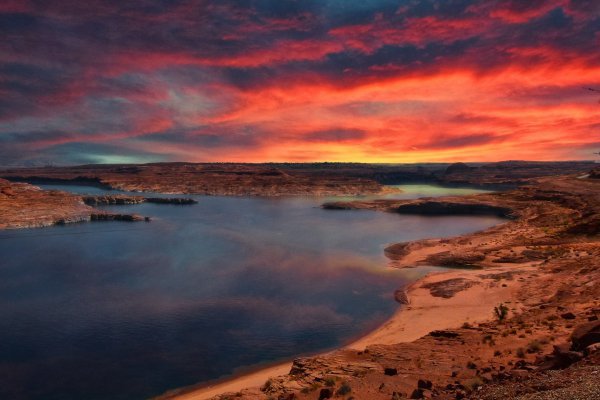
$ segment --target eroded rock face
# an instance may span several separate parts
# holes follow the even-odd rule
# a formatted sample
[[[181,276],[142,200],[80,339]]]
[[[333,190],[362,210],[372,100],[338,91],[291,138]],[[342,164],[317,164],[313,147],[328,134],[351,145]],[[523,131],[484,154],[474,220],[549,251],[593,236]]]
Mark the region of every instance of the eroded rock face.
[[[31,228],[95,220],[141,221],[146,219],[140,216],[125,214],[113,214],[98,210],[86,205],[80,196],[61,191],[43,190],[35,186],[24,183],[15,183],[0,179],[0,229]]]
[[[85,205],[80,197],[65,192],[55,191],[45,191],[31,185],[22,183],[12,183],[0,178],[0,229],[13,228],[27,228],[48,226],[63,223],[86,221],[90,219],[90,215],[93,209]]]

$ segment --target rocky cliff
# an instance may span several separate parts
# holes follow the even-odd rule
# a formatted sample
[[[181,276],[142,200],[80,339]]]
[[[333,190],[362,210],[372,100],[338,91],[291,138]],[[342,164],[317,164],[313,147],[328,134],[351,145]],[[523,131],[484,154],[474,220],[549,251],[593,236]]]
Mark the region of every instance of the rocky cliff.
[[[85,204],[80,196],[61,191],[42,190],[35,186],[24,183],[13,183],[0,178],[0,229],[31,228],[94,220],[116,220],[133,221],[144,220],[144,218],[136,215],[113,214],[97,210]]]

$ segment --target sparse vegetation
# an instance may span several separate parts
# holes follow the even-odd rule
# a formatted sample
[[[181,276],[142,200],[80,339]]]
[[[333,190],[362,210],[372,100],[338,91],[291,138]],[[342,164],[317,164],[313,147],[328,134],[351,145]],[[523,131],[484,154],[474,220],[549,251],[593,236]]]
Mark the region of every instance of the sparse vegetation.
[[[527,351],[530,353],[536,353],[541,351],[542,347],[540,342],[536,340],[534,340],[530,342],[527,347]]]
[[[310,389],[313,391],[314,391],[320,388],[322,386],[319,383],[315,382],[314,381],[311,385]]]
[[[324,381],[325,386],[331,387],[335,386],[336,382],[334,378],[332,377],[327,377]]]
[[[349,384],[347,382],[343,382],[340,388],[337,390],[336,394],[342,396],[343,396],[351,392],[351,388]]]
[[[268,379],[263,385],[261,388],[261,391],[265,392],[269,390],[272,387],[273,383],[271,379]]]
[[[494,313],[499,322],[503,322],[506,318],[509,310],[507,306],[500,302],[499,306],[495,307],[494,308]]]
[[[488,343],[490,347],[495,345],[495,340],[494,340],[492,335],[490,334],[488,334],[484,336],[482,340],[482,343]]]
[[[470,379],[465,382],[465,386],[471,390],[474,391],[478,389],[479,387],[483,386],[484,382],[483,381],[480,377],[476,376],[476,377]]]
[[[525,358],[525,350],[522,348],[518,348],[516,351],[516,353],[517,357],[521,358]]]

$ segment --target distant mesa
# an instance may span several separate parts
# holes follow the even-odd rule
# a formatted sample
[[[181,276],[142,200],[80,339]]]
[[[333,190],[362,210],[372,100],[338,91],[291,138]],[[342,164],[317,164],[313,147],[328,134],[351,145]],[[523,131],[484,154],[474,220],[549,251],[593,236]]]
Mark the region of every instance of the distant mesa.
[[[457,162],[448,166],[445,171],[445,175],[449,175],[451,174],[467,172],[471,171],[475,167],[471,167],[466,164],[462,162]]]

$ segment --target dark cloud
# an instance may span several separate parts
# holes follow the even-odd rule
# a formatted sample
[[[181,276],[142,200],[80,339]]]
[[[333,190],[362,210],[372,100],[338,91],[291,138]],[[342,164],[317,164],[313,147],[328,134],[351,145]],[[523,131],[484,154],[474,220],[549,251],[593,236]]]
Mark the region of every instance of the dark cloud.
[[[176,129],[160,132],[150,133],[137,138],[138,141],[172,143],[178,143],[205,148],[222,148],[233,147],[248,148],[257,147],[261,142],[261,135],[264,136],[264,132],[258,131],[255,127],[249,126],[207,126],[203,127],[198,127],[182,129]]]
[[[471,134],[455,137],[451,137],[441,136],[424,145],[419,146],[419,148],[436,149],[461,148],[462,147],[474,146],[501,141],[502,139],[492,134],[486,133],[482,133],[478,134]]]
[[[353,129],[338,128],[334,129],[331,129],[315,131],[309,133],[302,137],[302,139],[310,141],[325,142],[352,141],[362,139],[367,136],[367,132],[360,129]]]
[[[46,146],[140,138],[141,142],[188,143],[204,148],[231,147],[253,149],[288,136],[272,128],[273,118],[256,115],[264,104],[269,111],[278,100],[259,95],[270,88],[284,92],[307,85],[322,86],[335,91],[375,84],[385,85],[388,80],[466,71],[480,77],[514,69],[534,71],[572,63],[579,68],[600,69],[599,2],[591,0],[492,1],[482,0],[202,0],[91,0],[84,2],[72,0],[25,0],[0,4],[0,141],[18,153],[36,145],[41,158],[52,152]],[[546,106],[584,101],[572,83],[559,84],[554,88],[514,88],[503,95],[504,100]],[[307,142],[361,139],[369,135],[368,130],[320,130],[309,127],[303,136]],[[485,134],[439,141],[451,148],[487,140]],[[378,102],[377,109],[386,114],[386,102]],[[585,79],[591,85],[597,85],[597,75]],[[332,126],[355,126],[333,120]],[[6,150],[0,156],[8,158]]]

